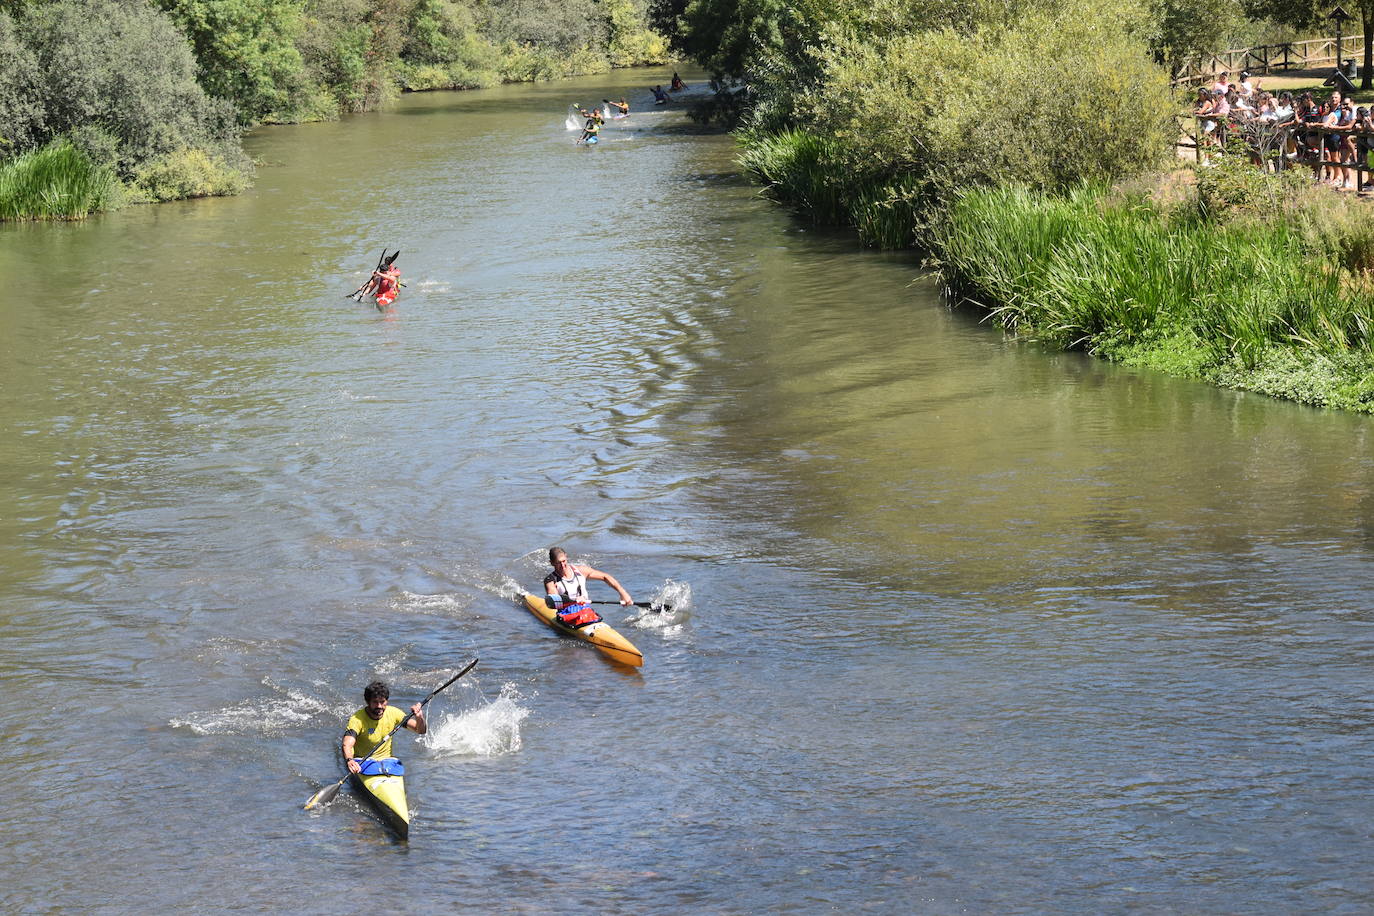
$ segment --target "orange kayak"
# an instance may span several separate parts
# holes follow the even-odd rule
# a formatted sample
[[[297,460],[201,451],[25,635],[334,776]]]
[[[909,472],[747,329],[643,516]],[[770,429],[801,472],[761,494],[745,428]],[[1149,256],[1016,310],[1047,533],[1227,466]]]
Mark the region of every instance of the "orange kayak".
[[[638,667],[643,664],[643,655],[633,644],[604,620],[578,627],[570,626],[559,620],[555,612],[542,597],[522,592],[521,597],[527,609],[536,617],[560,633],[589,643],[615,662],[627,666]]]

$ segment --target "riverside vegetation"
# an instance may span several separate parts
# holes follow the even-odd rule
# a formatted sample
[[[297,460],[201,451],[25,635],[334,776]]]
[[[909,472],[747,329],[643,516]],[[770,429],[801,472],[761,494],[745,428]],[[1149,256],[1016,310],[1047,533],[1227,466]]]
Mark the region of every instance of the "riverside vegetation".
[[[746,85],[715,100],[710,115],[737,127],[743,165],[807,221],[854,227],[863,243],[886,248],[916,248],[944,277],[955,300],[981,305],[1006,332],[1056,348],[1080,348],[1103,358],[1321,406],[1374,412],[1374,217],[1368,205],[1313,186],[1306,170],[1262,173],[1243,155],[1217,157],[1212,168],[1181,167],[1172,153],[1185,100],[1170,88],[1164,59],[1199,36],[1177,35],[1186,3],[1126,0],[950,3],[943,0],[837,0],[789,5],[760,0],[747,11],[725,0],[691,0],[684,14],[685,41],[720,77]],[[765,39],[751,44],[738,40],[750,28]]]
[[[0,219],[76,218],[123,203],[236,193],[250,183],[253,166],[239,144],[242,130],[256,124],[321,120],[380,107],[402,90],[487,87],[506,82],[543,80],[668,60],[668,40],[651,26],[647,0],[155,0],[0,0]]]

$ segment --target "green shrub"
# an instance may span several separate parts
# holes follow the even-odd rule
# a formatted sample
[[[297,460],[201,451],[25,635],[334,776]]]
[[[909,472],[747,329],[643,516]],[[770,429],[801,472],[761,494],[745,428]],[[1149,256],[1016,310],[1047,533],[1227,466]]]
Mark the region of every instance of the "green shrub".
[[[1281,216],[1292,209],[1294,203],[1310,186],[1309,174],[1305,169],[1291,168],[1278,174],[1260,170],[1245,155],[1214,155],[1205,167],[1196,169],[1197,199],[1201,215],[1209,220],[1223,221],[1249,217],[1270,220]]]
[[[822,86],[802,107],[808,118],[836,137],[840,169],[851,175],[880,173],[918,177],[936,202],[969,185],[1023,184],[1031,187],[1065,189],[1082,182],[1109,183],[1152,169],[1160,163],[1173,142],[1175,103],[1163,74],[1121,22],[1135,6],[1128,1],[1110,5],[1072,0],[1060,5],[1025,11],[1009,25],[982,25],[969,34],[951,29],[892,35],[886,39],[857,38],[842,25],[831,25],[819,54],[825,73]]]
[[[402,65],[398,77],[402,87],[409,91],[422,91],[454,88],[453,79],[449,69],[441,65],[430,64],[412,66]]]
[[[214,159],[200,149],[182,149],[165,155],[140,167],[134,177],[134,187],[143,198],[153,201],[163,201],[199,197],[239,194],[247,184],[245,176],[225,163]]]
[[[127,177],[143,164],[182,147],[203,148],[229,163],[247,162],[242,152],[234,109],[230,103],[210,98],[196,82],[196,64],[186,40],[165,14],[144,5],[113,0],[61,0],[35,9],[26,22],[26,32],[39,65],[45,109],[45,132],[49,138],[96,129],[117,140],[119,175]]]
[[[34,148],[45,134],[46,107],[41,87],[42,80],[37,57],[22,41],[11,17],[0,9],[0,156],[10,155]]]
[[[112,208],[120,202],[119,182],[110,167],[97,164],[70,143],[63,139],[0,164],[0,220],[44,219],[83,219],[90,213]]]

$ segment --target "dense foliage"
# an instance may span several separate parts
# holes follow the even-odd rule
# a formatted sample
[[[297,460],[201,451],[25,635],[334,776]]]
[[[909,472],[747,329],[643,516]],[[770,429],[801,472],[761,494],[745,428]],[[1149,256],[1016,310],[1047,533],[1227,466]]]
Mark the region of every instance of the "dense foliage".
[[[197,64],[183,36],[166,16],[145,4],[120,0],[59,0],[27,10],[21,25],[0,11],[0,105],[0,125],[8,155],[18,157],[6,171],[9,181],[31,186],[49,176],[110,173],[127,182],[133,197],[157,197],[140,183],[150,169],[176,173],[193,150],[212,177],[209,188],[241,188],[249,165],[240,148],[233,106],[210,97],[196,81]],[[36,207],[34,216],[77,216],[108,205],[115,197],[102,191],[91,195],[92,206]],[[58,199],[68,194],[61,182],[49,190]],[[43,189],[39,186],[12,199],[27,199]],[[54,170],[42,164],[57,161],[64,167]],[[45,155],[23,158],[42,149]]]
[[[34,208],[29,217],[76,216],[110,205],[114,199],[155,200],[233,192],[245,186],[252,169],[239,144],[240,130],[252,124],[326,119],[379,106],[402,89],[466,88],[560,77],[666,60],[667,39],[650,28],[647,0],[0,0],[0,166],[11,181],[25,186],[57,173],[34,164],[55,159],[117,177],[116,194],[94,194],[94,207]],[[23,210],[6,210],[2,218],[23,217]],[[23,155],[60,148],[34,160]]]
[[[1374,286],[1366,273],[1374,263],[1374,236],[1362,203],[1256,171],[1243,164],[1219,169],[1207,184],[1167,202],[1142,195],[1116,195],[1085,188],[1066,195],[1048,195],[1016,187],[972,191],[957,201],[934,243],[950,278],[962,294],[983,303],[1007,330],[1060,347],[1081,347],[1106,358],[1322,406],[1374,412]]]
[[[1151,170],[1167,155],[1174,134],[1177,106],[1163,70],[1150,58],[1148,12],[1134,0],[952,3],[945,0],[842,0],[825,6],[805,3],[786,9],[781,32],[753,31],[751,44],[739,38],[763,13],[737,6],[731,19],[725,0],[692,0],[684,20],[710,22],[710,28],[695,35],[725,42],[710,60],[721,76],[741,75],[750,85],[749,106],[742,120],[745,165],[763,178],[777,196],[794,204],[815,221],[855,225],[866,242],[887,247],[911,247],[944,210],[944,202],[966,186],[1016,184],[1063,190],[1083,181],[1110,182]]]

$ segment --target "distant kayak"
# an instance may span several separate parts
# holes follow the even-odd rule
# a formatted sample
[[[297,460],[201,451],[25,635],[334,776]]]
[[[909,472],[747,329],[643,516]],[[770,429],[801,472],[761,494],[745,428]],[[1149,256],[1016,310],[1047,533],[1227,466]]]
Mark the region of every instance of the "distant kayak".
[[[521,592],[521,597],[527,609],[536,617],[560,633],[590,643],[612,660],[622,665],[638,667],[644,663],[642,653],[627,639],[604,620],[578,627],[569,626],[560,621],[543,597]]]

